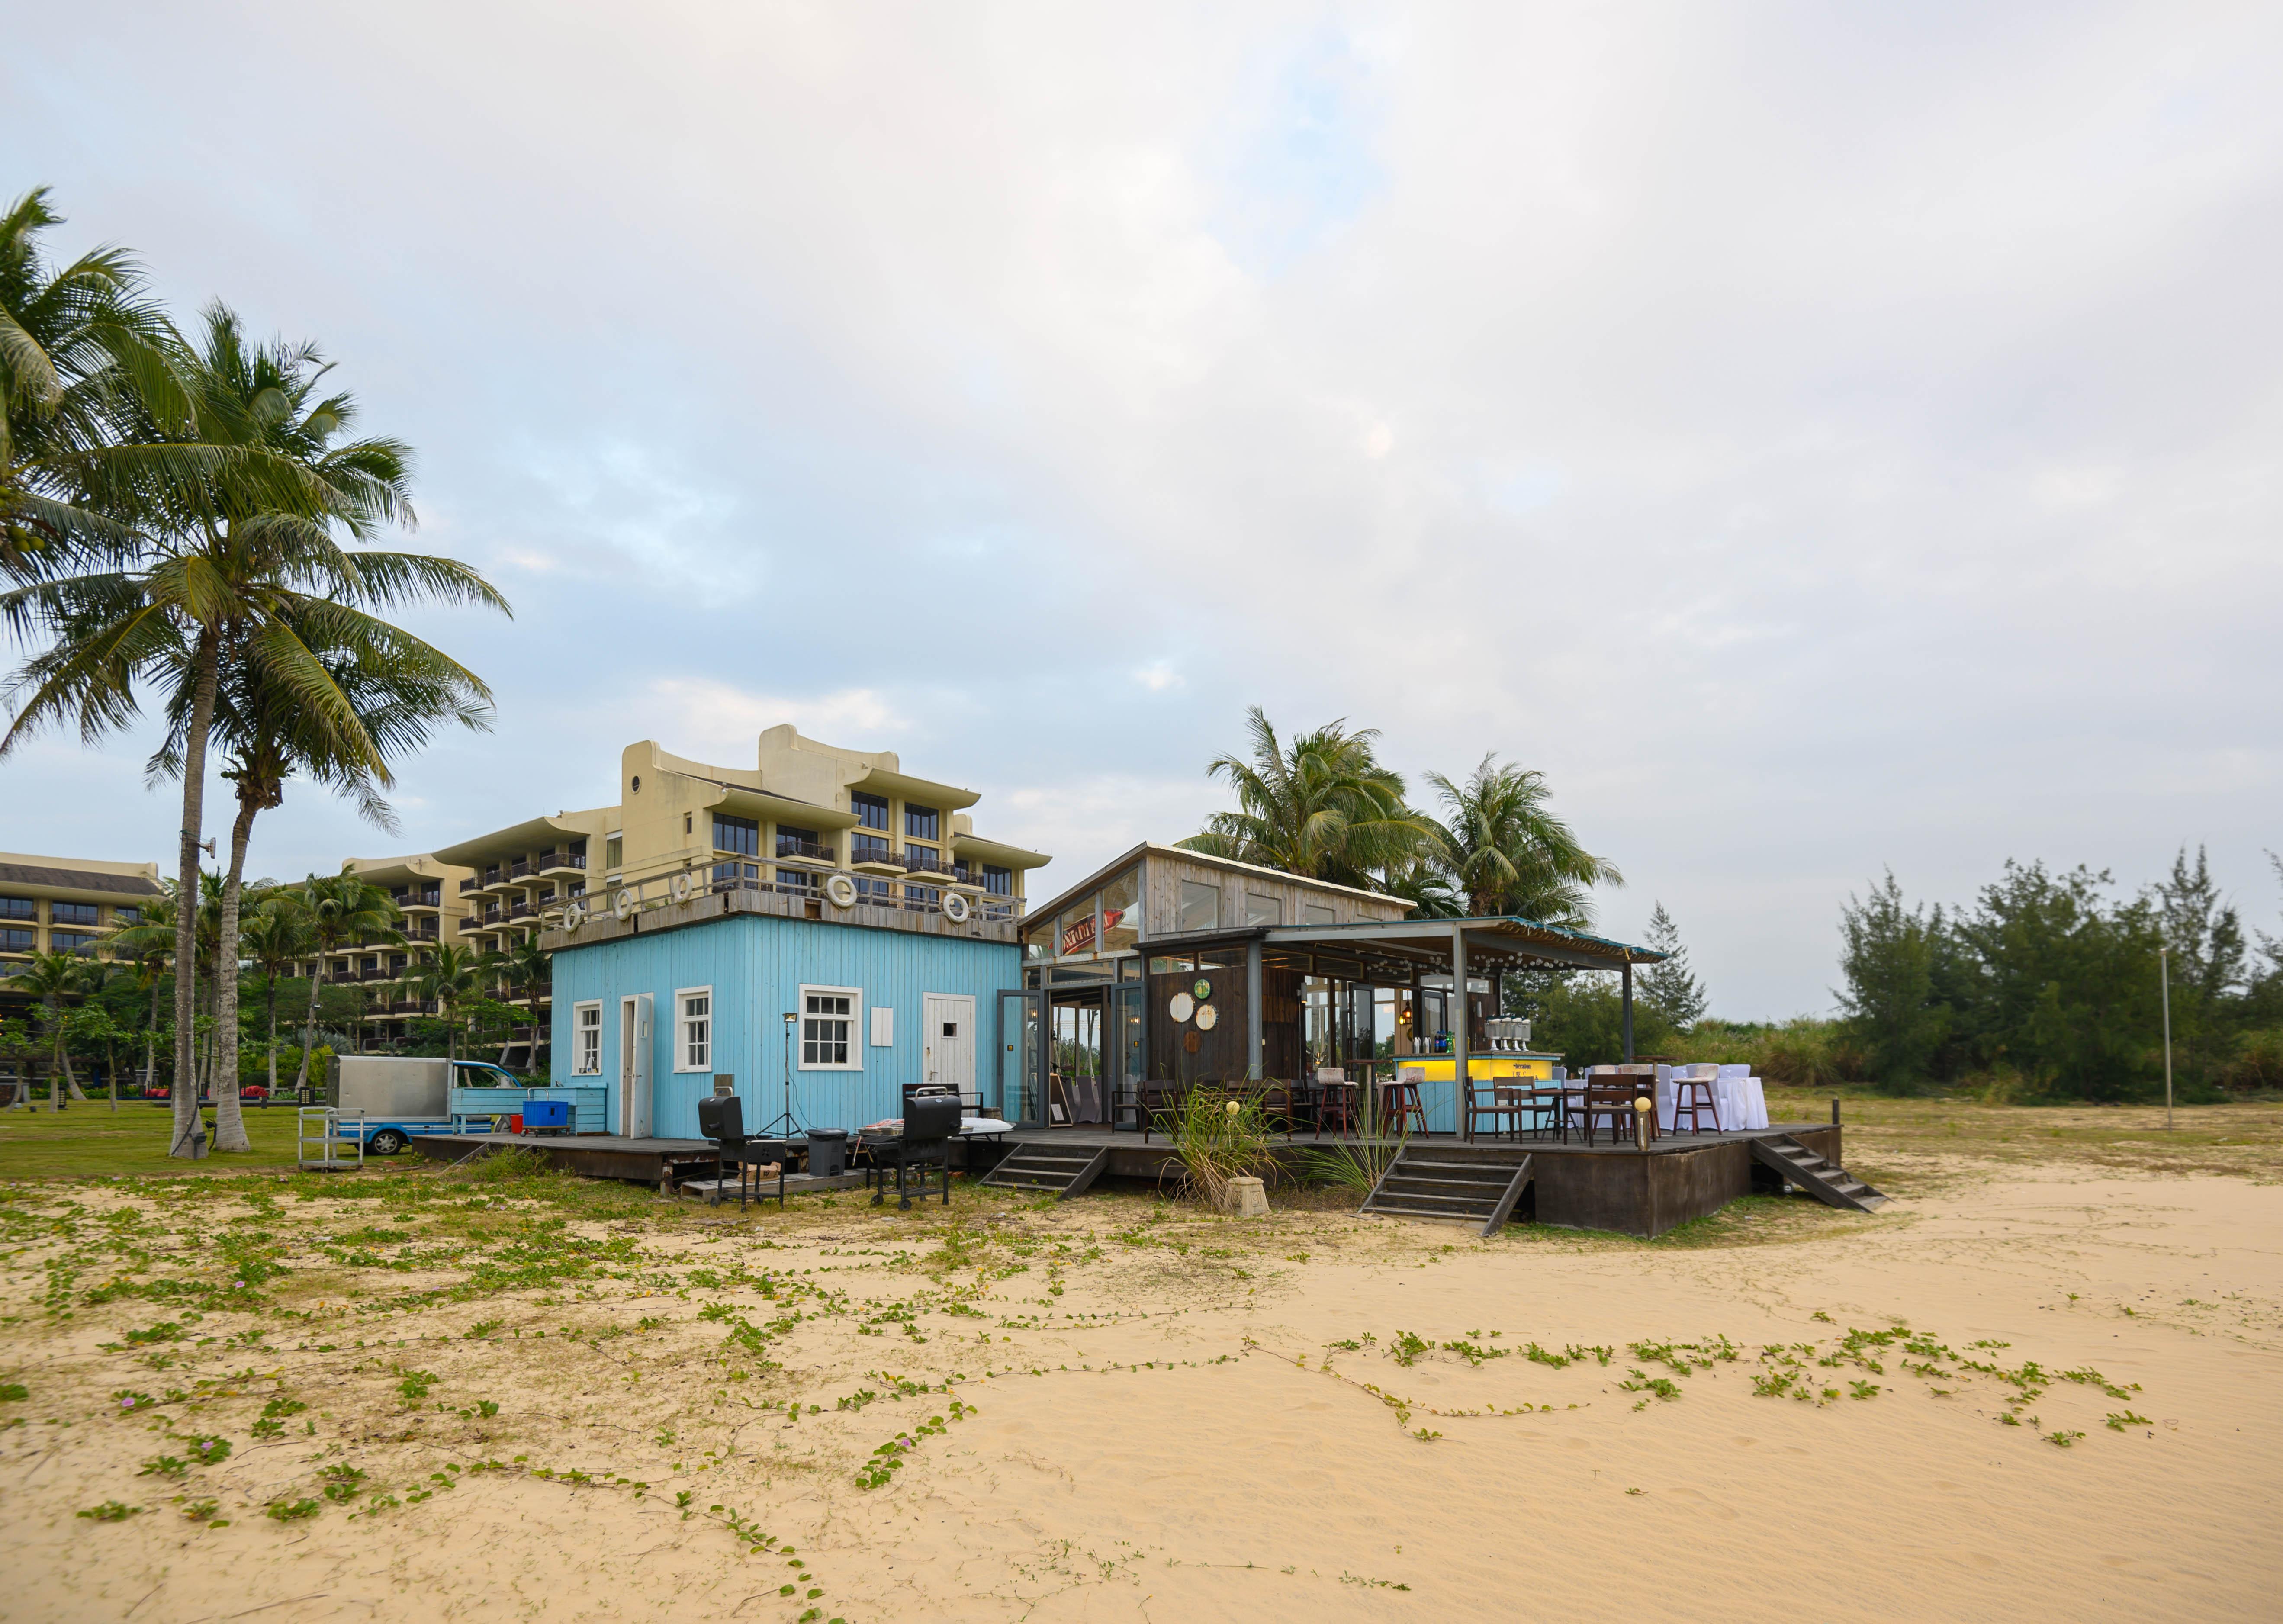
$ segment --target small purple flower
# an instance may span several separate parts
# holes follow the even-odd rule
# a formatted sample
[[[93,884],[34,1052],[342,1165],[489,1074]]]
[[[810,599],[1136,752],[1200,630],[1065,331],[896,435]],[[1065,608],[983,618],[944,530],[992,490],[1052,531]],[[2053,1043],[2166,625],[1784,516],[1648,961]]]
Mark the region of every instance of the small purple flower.
[[[131,1396],[121,1400],[122,1408],[131,1409],[135,1405],[136,1401]]]
[[[246,1284],[242,1278],[234,1282],[234,1284],[237,1289],[245,1289]]]

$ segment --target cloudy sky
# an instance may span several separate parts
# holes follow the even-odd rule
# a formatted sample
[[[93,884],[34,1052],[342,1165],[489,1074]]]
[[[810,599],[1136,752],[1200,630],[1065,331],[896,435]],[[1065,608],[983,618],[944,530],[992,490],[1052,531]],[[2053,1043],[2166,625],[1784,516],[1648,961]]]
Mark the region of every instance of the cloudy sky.
[[[517,613],[418,621],[496,686],[497,728],[407,765],[394,839],[303,790],[261,829],[254,868],[285,876],[611,798],[626,742],[738,763],[775,720],[980,789],[983,830],[1057,853],[1050,887],[1140,838],[1178,838],[1221,801],[1202,771],[1257,701],[1283,723],[1377,726],[1400,769],[1461,774],[1488,751],[1547,771],[1562,813],[1632,882],[1601,899],[1603,926],[1633,936],[1662,898],[1732,1018],[1827,1009],[1840,902],[1890,864],[1914,894],[1963,899],[2011,856],[2105,867],[2137,885],[2194,841],[2258,922],[2283,909],[2262,850],[2283,845],[2283,589],[2276,452],[2283,420],[2283,9],[2271,4],[1038,6],[493,4],[157,7],[87,1],[17,14],[0,65],[0,191],[53,184],[63,251],[127,242],[183,315],[221,295],[258,330],[320,340],[378,429],[418,448],[420,543],[486,568]],[[168,862],[174,818],[129,740],[98,754],[55,739],[0,767],[0,847]]]

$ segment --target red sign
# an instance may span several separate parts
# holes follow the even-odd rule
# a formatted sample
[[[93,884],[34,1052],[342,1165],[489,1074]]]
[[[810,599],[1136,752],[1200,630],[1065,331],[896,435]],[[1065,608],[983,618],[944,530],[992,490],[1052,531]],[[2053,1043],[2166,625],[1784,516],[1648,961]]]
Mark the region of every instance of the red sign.
[[[1095,916],[1090,911],[1064,929],[1060,938],[1060,955],[1067,956],[1091,950],[1095,944],[1096,931]]]

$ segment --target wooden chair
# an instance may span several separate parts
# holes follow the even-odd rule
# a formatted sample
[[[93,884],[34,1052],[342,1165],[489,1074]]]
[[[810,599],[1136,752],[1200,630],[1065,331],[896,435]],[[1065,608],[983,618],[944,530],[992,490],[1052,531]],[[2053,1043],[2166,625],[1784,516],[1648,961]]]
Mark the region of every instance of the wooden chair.
[[[1677,1075],[1672,1079],[1674,1128],[1676,1134],[1680,1131],[1681,1120],[1685,1115],[1688,1123],[1687,1131],[1693,1135],[1702,1132],[1700,1113],[1710,1113],[1715,1132],[1722,1131],[1712,1081],[1700,1077],[1684,1078]]]
[[[1137,1096],[1139,1112],[1145,1144],[1149,1142],[1155,1128],[1165,1125],[1165,1120],[1180,1111],[1189,1090],[1187,1086],[1170,1080],[1148,1080],[1139,1085]]]
[[[1630,1081],[1589,1074],[1586,1083],[1583,1107],[1578,1111],[1585,1143],[1592,1145],[1597,1121],[1605,1119],[1609,1122],[1611,1144],[1619,1144],[1625,1130],[1630,1128],[1633,1109],[1634,1089]]]
[[[1490,1123],[1489,1136],[1500,1139],[1518,1138],[1520,1128],[1517,1102],[1513,1097],[1518,1090],[1493,1082],[1478,1088],[1470,1081],[1468,1088],[1467,1113],[1469,1131],[1476,1137],[1483,1136],[1482,1124],[1486,1118]]]
[[[1559,1130],[1562,1126],[1561,1090],[1533,1081],[1522,1085],[1501,1085],[1496,1089],[1501,1102],[1513,1114],[1515,1137],[1542,1138]]]

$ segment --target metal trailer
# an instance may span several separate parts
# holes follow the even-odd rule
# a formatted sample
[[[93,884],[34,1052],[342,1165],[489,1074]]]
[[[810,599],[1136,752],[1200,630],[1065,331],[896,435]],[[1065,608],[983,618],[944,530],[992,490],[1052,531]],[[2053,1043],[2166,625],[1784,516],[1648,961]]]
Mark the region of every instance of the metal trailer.
[[[325,1107],[346,1123],[353,1118],[361,1135],[361,1150],[377,1155],[393,1155],[404,1151],[415,1136],[450,1135],[456,1130],[450,1111],[453,1063],[442,1058],[334,1056],[329,1067]]]

